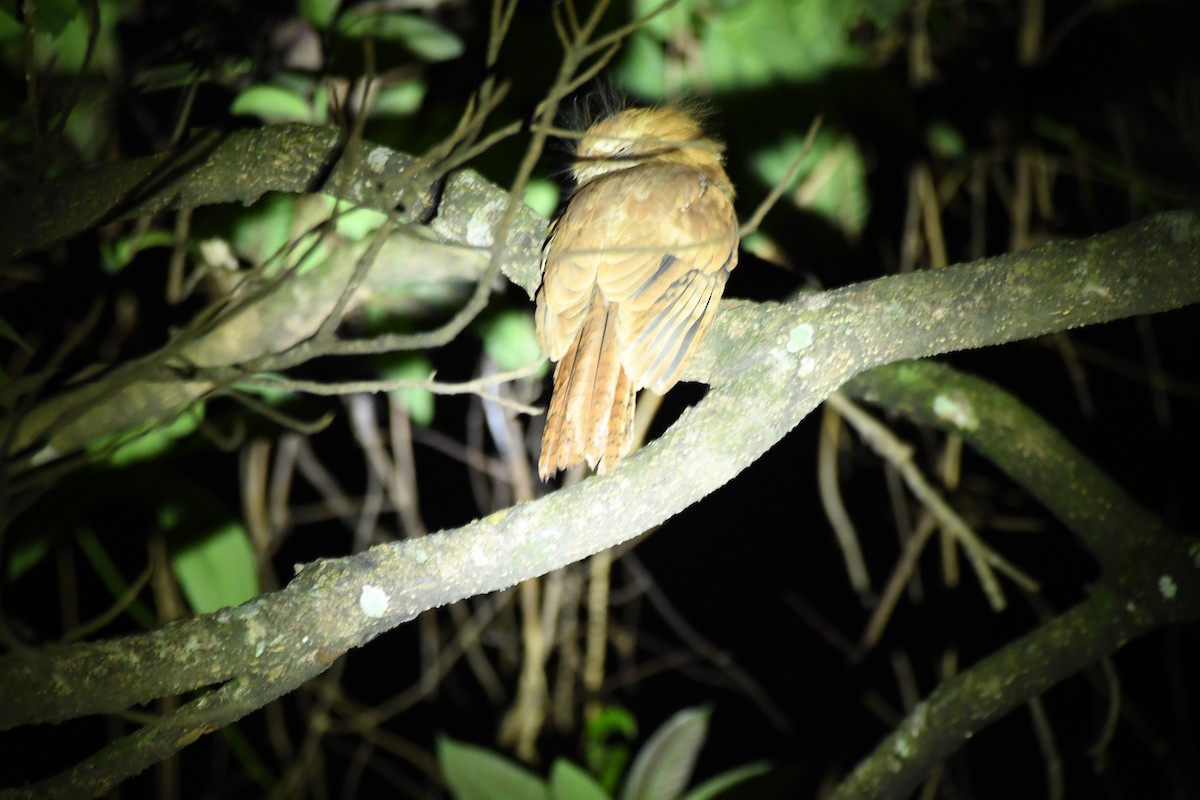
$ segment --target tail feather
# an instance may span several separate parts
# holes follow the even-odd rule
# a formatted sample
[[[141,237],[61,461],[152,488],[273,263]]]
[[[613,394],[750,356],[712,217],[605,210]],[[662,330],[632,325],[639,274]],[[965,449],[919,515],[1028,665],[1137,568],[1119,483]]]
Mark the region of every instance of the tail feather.
[[[544,480],[556,472],[582,460],[601,473],[611,470],[632,448],[635,387],[620,362],[615,321],[615,309],[595,296],[576,338],[556,366],[552,398],[547,413],[539,465],[539,475]]]

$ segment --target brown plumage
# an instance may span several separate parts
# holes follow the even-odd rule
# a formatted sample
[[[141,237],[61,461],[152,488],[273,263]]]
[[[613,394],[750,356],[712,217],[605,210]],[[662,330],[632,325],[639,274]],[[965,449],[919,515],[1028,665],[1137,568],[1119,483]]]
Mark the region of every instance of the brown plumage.
[[[594,123],[580,139],[572,169],[577,186],[565,210],[552,227],[544,248],[543,281],[537,295],[536,327],[540,345],[556,366],[538,470],[543,479],[582,460],[603,474],[631,451],[635,392],[647,386],[661,395],[672,387],[709,328],[729,273],[737,264],[738,225],[733,206],[734,190],[722,165],[720,144],[704,138],[698,121],[683,109],[670,107],[628,109]]]

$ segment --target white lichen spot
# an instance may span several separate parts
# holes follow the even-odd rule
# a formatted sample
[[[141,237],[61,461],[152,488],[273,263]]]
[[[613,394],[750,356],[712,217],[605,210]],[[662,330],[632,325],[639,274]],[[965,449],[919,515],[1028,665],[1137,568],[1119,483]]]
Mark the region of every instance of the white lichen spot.
[[[1163,575],[1158,580],[1158,587],[1160,592],[1165,599],[1171,600],[1175,598],[1177,591],[1177,586],[1173,578],[1169,575]]]
[[[813,326],[809,323],[801,323],[790,330],[787,344],[786,346],[789,353],[796,353],[811,346],[815,336],[815,332]]]
[[[938,394],[933,401],[932,410],[937,417],[950,422],[960,429],[967,430],[974,430],[978,428],[979,421],[972,404],[961,397],[955,397],[943,394]]]
[[[1109,297],[1109,289],[1105,286],[1088,282],[1081,287],[1081,293],[1085,306],[1094,297],[1101,299],[1105,299]]]
[[[359,606],[364,615],[370,618],[381,618],[387,610],[390,600],[388,593],[381,588],[371,584],[365,584],[360,592]]]
[[[414,542],[410,542],[406,552],[417,564],[422,565],[426,563],[430,557],[428,550],[423,546]]]
[[[798,377],[806,377],[814,372],[816,368],[816,359],[809,356],[803,356],[800,360],[797,372]]]
[[[471,246],[481,248],[490,248],[494,242],[494,226],[495,222],[503,212],[503,207],[493,203],[485,206],[477,211],[471,218],[466,226],[465,237],[466,243]]]
[[[1129,601],[1126,605],[1126,609],[1131,613],[1136,613],[1137,609],[1136,603]]]
[[[367,155],[366,162],[368,167],[377,173],[382,173],[386,167],[389,157],[389,152],[386,148],[376,147]]]
[[[907,736],[898,736],[895,741],[893,747],[893,752],[902,759],[906,759],[911,755],[910,745]]]
[[[486,550],[477,543],[471,548],[470,555],[471,562],[477,566],[485,566],[490,564],[491,560]]]
[[[256,644],[255,651],[255,658],[258,658],[262,656],[265,650],[265,643],[263,640],[259,640]]]
[[[790,372],[794,364],[793,360],[783,347],[776,347],[771,349],[768,353],[770,360],[775,368],[785,373]]]

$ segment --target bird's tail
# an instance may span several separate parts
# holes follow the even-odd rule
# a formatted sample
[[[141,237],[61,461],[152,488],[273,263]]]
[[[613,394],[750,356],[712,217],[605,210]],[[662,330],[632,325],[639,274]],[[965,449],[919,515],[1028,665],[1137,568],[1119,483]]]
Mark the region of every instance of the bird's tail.
[[[547,414],[539,463],[539,475],[544,480],[558,471],[584,460],[601,474],[611,469],[632,449],[635,387],[621,364],[616,330],[615,309],[598,298],[593,298],[585,320],[573,343],[556,365],[552,398]]]

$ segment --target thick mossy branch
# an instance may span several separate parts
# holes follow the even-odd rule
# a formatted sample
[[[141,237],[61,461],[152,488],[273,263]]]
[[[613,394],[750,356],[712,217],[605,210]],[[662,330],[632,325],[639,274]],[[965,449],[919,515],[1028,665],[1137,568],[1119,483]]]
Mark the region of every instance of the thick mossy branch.
[[[839,787],[834,798],[907,798],[928,774],[986,725],[1147,632],[1168,623],[1200,618],[1200,539],[1166,533],[1161,520],[1144,509],[1040,417],[1000,388],[931,361],[899,363],[873,369],[851,380],[844,390],[901,414],[918,423],[958,434],[1052,511],[1102,563],[1101,580],[1089,590],[1089,599],[938,687]]]
[[[888,363],[1014,340],[1139,314],[1169,310],[1200,300],[1200,215],[1180,212],[1155,216],[1105,235],[947,269],[892,277],[804,297],[783,305],[728,302],[686,378],[711,383],[710,392],[665,434],[611,472],[452,531],[372,548],[361,555],[310,564],[287,588],[242,606],[127,639],[0,655],[0,728],[115,712],[153,699],[234,681],[230,691],[276,696],[320,672],[342,653],[436,606],[510,586],[619,544],[697,502],[746,468],[834,391],[860,372]],[[1028,676],[1008,691],[998,677],[1013,665],[1002,661],[975,689],[970,672],[949,686],[986,694],[961,713],[972,729],[1153,626],[1200,614],[1196,559],[1178,541],[1153,536],[1118,582],[1045,629],[1053,639],[996,659],[1023,657]],[[105,219],[153,207],[146,194],[191,206],[204,197],[202,186],[188,187],[187,169],[174,169],[169,179],[126,181],[118,192],[59,209],[77,217],[70,228],[42,228],[13,252],[44,244]],[[442,243],[476,248],[490,245],[488,219],[498,219],[507,197],[491,204],[471,187],[451,182],[431,226]],[[308,170],[291,177],[302,188],[357,185],[355,177],[323,181],[323,170],[336,163],[336,140],[323,140]],[[89,776],[87,786],[113,785],[135,767],[105,761],[103,752],[70,773]],[[536,243],[541,220],[531,223],[525,263],[508,273],[527,290],[536,285]],[[232,701],[206,723],[188,718],[196,736],[255,708]],[[887,745],[904,763],[887,762],[880,768],[909,769],[915,746],[902,729]],[[248,200],[271,188],[247,175],[239,188]],[[24,200],[39,215],[52,215],[53,196]],[[116,402],[114,391],[101,387],[92,406]],[[961,737],[930,748],[941,759]],[[222,357],[250,361],[259,354],[233,350]],[[926,714],[943,709],[940,692],[926,704]],[[953,694],[946,694],[946,714],[957,713]],[[252,158],[241,168],[261,171],[264,165]],[[336,295],[311,300],[313,307],[336,301]],[[354,164],[372,164],[367,147]],[[229,142],[223,138],[205,152],[210,156]],[[152,383],[124,383],[152,393]],[[876,774],[863,765],[864,785]],[[312,315],[307,303],[296,315]]]
[[[28,190],[18,190],[0,199],[0,242],[6,257],[18,257],[68,239],[106,223],[179,209],[227,203],[251,204],[268,192],[301,193],[322,192],[383,213],[398,210],[410,219],[434,217],[430,225],[442,240],[476,248],[490,248],[509,194],[466,168],[448,176],[418,172],[411,156],[363,141],[349,147],[340,129],[298,124],[286,124],[228,133],[204,133],[170,151],[65,175]],[[525,207],[514,219],[507,238],[513,256],[500,264],[503,270],[531,292],[537,283],[536,257],[546,221]]]
[[[921,425],[955,433],[1029,492],[1075,533],[1106,570],[1118,571],[1140,543],[1164,534],[1162,521],[1141,507],[1052,426],[1010,394],[988,382],[932,361],[914,361],[885,366],[863,373],[848,383],[844,390],[902,415]]]
[[[1071,315],[1071,293],[1059,287],[1052,259],[1031,253],[1039,269],[1009,270],[1022,257],[1012,256],[947,270],[886,279],[801,298],[787,305],[733,304],[703,350],[710,354],[702,376],[715,384],[707,396],[663,436],[631,457],[619,470],[448,533],[374,549],[358,556],[323,563],[317,571],[341,576],[336,583],[313,591],[311,567],[298,582],[235,613],[250,615],[247,631],[219,615],[176,625],[134,639],[0,657],[0,684],[19,688],[0,697],[0,725],[9,726],[107,711],[270,667],[272,648],[258,652],[263,634],[282,645],[308,635],[312,648],[339,653],[434,606],[506,587],[613,546],[666,519],[715,490],[754,461],[826,397],[855,375],[886,360],[1010,338],[1014,330],[1003,322],[1020,316],[1019,330],[1031,335],[1060,330],[1064,321],[1095,322],[1200,299],[1198,272],[1200,229],[1193,214],[1164,215],[1076,246],[1097,261],[1107,252],[1124,253],[1129,242],[1170,234],[1175,248],[1150,248],[1139,269],[1141,295],[1111,293]],[[356,611],[357,592],[365,582],[383,587],[395,601],[382,619],[369,619]],[[963,327],[963,308],[982,295],[986,305],[1005,310],[992,333],[982,321]],[[204,665],[196,665],[182,647],[199,631],[207,631]],[[79,690],[63,697],[50,690],[49,675]],[[326,635],[318,635],[322,610],[337,608]],[[1074,274],[1071,246],[1053,247]],[[1033,294],[1057,298],[1055,303],[1021,305]],[[963,284],[980,288],[978,295],[955,301]],[[95,659],[114,660],[104,671],[90,669]],[[143,655],[124,662],[130,653],[158,654],[153,665]],[[1173,234],[1189,229],[1191,239]]]
[[[830,800],[855,800],[866,797],[891,800],[909,798],[935,767],[959,750],[973,733],[1158,626],[1200,618],[1200,540],[1159,538],[1138,550],[1138,560],[1127,562],[1121,573],[1094,586],[1088,599],[939,686],[839,785]]]

